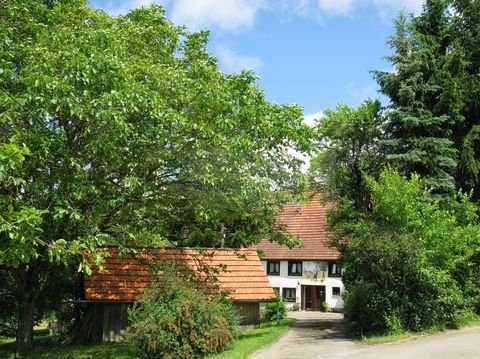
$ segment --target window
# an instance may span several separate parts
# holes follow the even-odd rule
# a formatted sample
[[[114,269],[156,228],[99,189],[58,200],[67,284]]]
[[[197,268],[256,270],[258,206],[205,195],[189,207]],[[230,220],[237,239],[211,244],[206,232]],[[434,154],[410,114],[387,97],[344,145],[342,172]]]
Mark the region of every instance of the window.
[[[288,264],[288,275],[291,276],[301,276],[302,274],[302,261],[289,261]]]
[[[295,302],[296,300],[296,288],[283,288],[283,299],[286,301],[291,302]]]
[[[328,273],[329,277],[341,277],[341,267],[335,262],[329,262],[329,268]]]
[[[340,296],[340,287],[332,287],[332,295],[335,296]]]
[[[279,275],[280,273],[280,261],[267,261],[267,274],[270,275]]]

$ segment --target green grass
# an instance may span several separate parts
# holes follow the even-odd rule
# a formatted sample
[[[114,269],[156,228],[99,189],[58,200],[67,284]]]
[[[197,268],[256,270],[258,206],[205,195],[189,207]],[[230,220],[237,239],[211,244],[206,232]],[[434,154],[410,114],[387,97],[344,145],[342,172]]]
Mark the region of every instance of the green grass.
[[[247,330],[240,333],[238,339],[233,343],[231,347],[224,352],[209,356],[208,359],[239,359],[248,358],[253,353],[259,349],[273,342],[291,326],[295,323],[295,319],[287,318],[280,321],[278,324],[274,323],[267,323],[256,329]]]
[[[29,359],[105,359],[113,358],[118,359],[131,359],[137,357],[134,348],[127,343],[111,344],[79,345],[62,345],[58,343],[54,337],[49,336],[47,330],[35,330],[35,349],[22,358]],[[247,358],[255,351],[271,343],[283,333],[295,322],[294,319],[284,319],[279,323],[263,324],[260,328],[242,331],[236,340],[229,349],[222,353],[207,357],[210,359],[236,359]],[[14,338],[0,338],[0,358],[16,358],[14,352],[15,346],[15,342]]]
[[[370,337],[362,337],[361,342],[365,344],[371,345],[375,345],[396,342],[404,340],[412,339],[412,338],[424,336],[438,333],[444,329],[441,328],[432,328],[422,331],[416,332],[412,332],[408,331],[404,332],[389,334],[369,336]]]
[[[48,335],[48,330],[35,330],[34,338],[35,348],[26,355],[21,357],[27,359],[35,359],[39,358],[52,359],[100,359],[107,358],[130,359],[136,357],[134,349],[129,345],[124,343],[116,344],[75,345],[63,345],[58,342],[55,337]],[[0,358],[18,358],[15,354],[15,338],[0,338]]]
[[[395,342],[412,339],[418,337],[430,335],[439,333],[446,330],[453,329],[440,326],[438,327],[433,327],[422,331],[416,332],[412,332],[408,331],[397,333],[380,335],[367,337],[363,337],[360,342],[370,345],[374,345]],[[480,326],[480,316],[470,313],[461,320],[459,324],[459,328],[474,326]]]

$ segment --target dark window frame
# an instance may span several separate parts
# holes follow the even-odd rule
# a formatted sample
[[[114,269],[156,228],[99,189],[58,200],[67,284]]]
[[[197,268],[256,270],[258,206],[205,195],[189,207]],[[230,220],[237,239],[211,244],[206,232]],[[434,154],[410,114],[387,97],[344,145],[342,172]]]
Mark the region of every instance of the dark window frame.
[[[332,296],[340,296],[341,294],[341,288],[339,287],[332,287]]]
[[[298,260],[293,260],[295,261],[288,261],[288,275],[291,276],[302,276],[303,272],[303,262]],[[300,265],[300,271],[292,271],[292,267],[295,263],[297,269],[298,269],[298,265]]]
[[[331,277],[341,277],[342,275],[342,269],[338,264],[338,263],[334,261],[330,261],[329,263],[328,261],[328,276]]]
[[[296,300],[296,288],[282,288],[282,297],[284,301],[289,302],[295,302]],[[290,292],[290,296],[287,296],[287,291]]]
[[[279,276],[280,274],[280,270],[281,264],[280,266],[280,261],[267,261],[266,268],[267,275],[274,275]],[[273,265],[275,270],[276,265],[278,265],[278,271],[271,271],[270,265]]]

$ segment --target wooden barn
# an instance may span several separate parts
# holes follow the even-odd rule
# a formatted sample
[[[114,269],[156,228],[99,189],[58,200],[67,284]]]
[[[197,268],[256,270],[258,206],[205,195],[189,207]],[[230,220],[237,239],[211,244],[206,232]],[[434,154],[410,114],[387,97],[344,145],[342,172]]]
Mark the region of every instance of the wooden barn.
[[[166,248],[138,248],[135,254],[126,254],[120,255],[118,248],[109,248],[110,256],[106,258],[103,270],[94,267],[91,275],[85,275],[83,280],[84,298],[81,303],[88,305],[87,318],[83,324],[87,337],[82,339],[91,342],[106,342],[123,340],[128,321],[127,314],[127,309],[143,292],[150,284],[152,280],[151,270],[152,264],[172,262],[190,269],[202,276],[209,275],[214,275],[217,279],[215,286],[227,295],[227,300],[233,302],[243,320],[241,325],[246,327],[259,325],[260,321],[260,302],[275,301],[276,296],[270,284],[256,251],[251,249],[188,249]]]

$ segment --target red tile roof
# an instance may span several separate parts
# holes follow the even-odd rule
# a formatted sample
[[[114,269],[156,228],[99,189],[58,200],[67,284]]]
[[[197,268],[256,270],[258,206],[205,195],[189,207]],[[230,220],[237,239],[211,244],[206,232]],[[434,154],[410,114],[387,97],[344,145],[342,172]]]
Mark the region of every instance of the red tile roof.
[[[275,299],[275,294],[269,282],[256,251],[250,249],[228,250],[219,249],[213,250],[208,250],[153,248],[144,248],[137,250],[137,254],[126,254],[120,257],[118,248],[109,248],[110,255],[106,260],[102,271],[96,267],[92,268],[92,274],[84,277],[84,291],[86,300],[136,300],[150,284],[152,279],[149,268],[152,263],[172,260],[191,269],[201,272],[204,266],[208,266],[209,270],[218,271],[215,275],[219,289],[228,293],[227,299],[233,301],[269,301]]]
[[[255,248],[264,252],[265,259],[284,260],[290,259],[315,260],[320,260],[337,259],[339,255],[338,251],[328,246],[331,235],[327,228],[327,211],[335,206],[332,201],[323,203],[321,193],[315,193],[307,196],[308,201],[304,204],[294,203],[289,203],[284,206],[284,210],[280,217],[280,221],[286,225],[288,230],[292,233],[299,236],[303,243],[303,248],[290,248],[265,240],[261,241]]]

